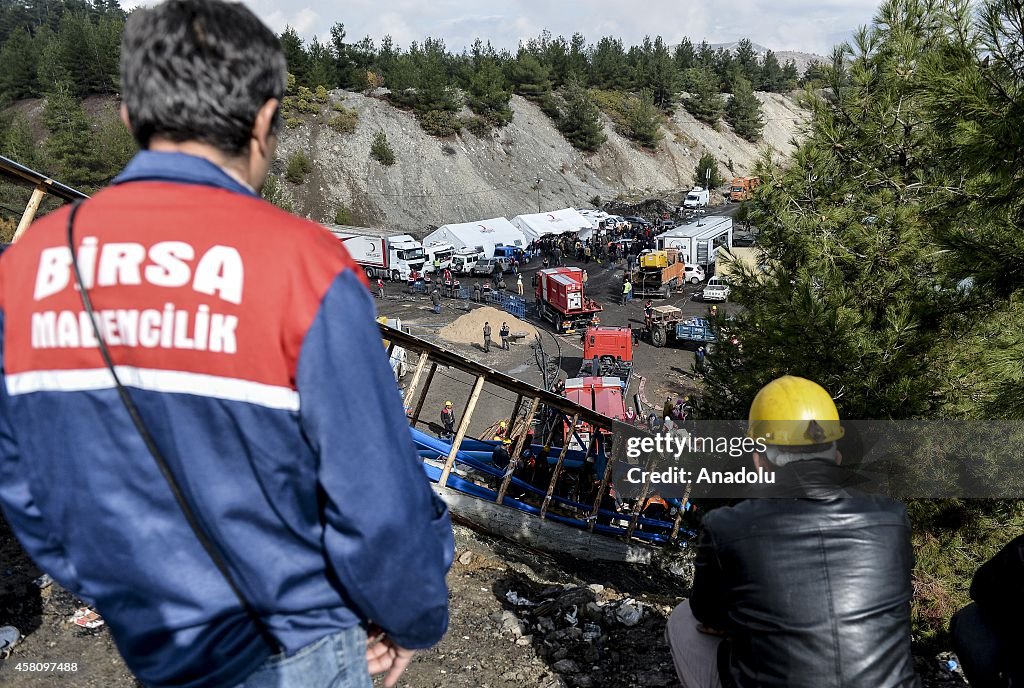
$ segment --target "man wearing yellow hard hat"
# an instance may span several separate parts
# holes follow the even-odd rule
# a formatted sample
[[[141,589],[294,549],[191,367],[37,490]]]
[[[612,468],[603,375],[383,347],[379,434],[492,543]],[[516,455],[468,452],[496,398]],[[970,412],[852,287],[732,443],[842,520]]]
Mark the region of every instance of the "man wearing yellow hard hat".
[[[685,688],[783,688],[906,688],[917,685],[910,648],[911,551],[909,523],[904,506],[887,498],[854,493],[842,487],[848,474],[836,445],[845,432],[830,393],[814,382],[787,374],[760,389],[750,407],[747,435],[763,443],[764,451],[752,454],[754,466],[774,476],[774,495],[712,510],[704,518],[696,558],[692,598],[675,608],[665,629],[677,673]]]

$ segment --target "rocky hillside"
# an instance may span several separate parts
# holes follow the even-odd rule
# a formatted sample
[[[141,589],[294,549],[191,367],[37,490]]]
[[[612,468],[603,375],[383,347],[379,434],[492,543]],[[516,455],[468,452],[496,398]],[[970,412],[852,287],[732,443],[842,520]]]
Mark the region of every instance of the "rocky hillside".
[[[804,115],[789,96],[759,92],[766,121],[762,143],[755,145],[742,140],[722,122],[717,130],[700,123],[680,107],[663,127],[665,136],[654,153],[617,134],[610,119],[605,119],[606,142],[596,154],[583,154],[573,148],[535,104],[515,95],[512,100],[513,123],[481,138],[467,131],[443,140],[428,135],[419,126],[412,113],[395,108],[380,99],[346,91],[334,91],[330,101],[358,111],[359,121],[355,132],[343,135],[326,125],[330,114],[306,115],[302,124],[284,132],[275,169],[280,174],[294,154],[304,151],[312,161],[311,171],[300,185],[279,179],[285,196],[291,199],[296,213],[321,221],[333,221],[340,206],[348,209],[353,223],[418,232],[429,226],[564,207],[588,205],[596,195],[605,200],[623,196],[646,195],[682,190],[693,183],[695,166],[705,150],[718,158],[723,177],[750,172],[764,145],[787,157]],[[386,168],[370,156],[371,139],[383,129],[396,156],[396,164]]]

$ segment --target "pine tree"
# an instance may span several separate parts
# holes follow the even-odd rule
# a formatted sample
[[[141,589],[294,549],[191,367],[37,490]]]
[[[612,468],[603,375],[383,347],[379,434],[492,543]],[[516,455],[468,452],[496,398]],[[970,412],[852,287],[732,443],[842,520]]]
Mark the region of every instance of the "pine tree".
[[[731,297],[745,308],[728,326],[743,346],[720,346],[708,360],[703,412],[709,417],[742,417],[757,390],[768,381],[786,373],[808,377],[838,395],[842,418],[907,418],[935,412],[938,382],[932,359],[952,298],[939,271],[939,256],[922,213],[922,202],[937,173],[929,152],[935,133],[923,115],[913,70],[896,79],[901,61],[916,59],[936,37],[940,25],[919,16],[899,16],[908,3],[921,7],[917,0],[895,0],[884,5],[880,13],[893,12],[891,19],[856,34],[854,47],[844,49],[827,71],[829,95],[809,97],[813,120],[809,138],[801,144],[784,170],[765,160],[758,171],[765,187],[752,204],[754,220],[761,228],[762,270],[736,266]]]
[[[512,111],[510,107],[511,90],[507,86],[504,76],[496,61],[490,57],[481,58],[480,65],[473,76],[467,94],[467,104],[474,113],[488,119],[491,124],[500,126],[509,123],[512,119]]]
[[[760,79],[757,83],[759,90],[774,92],[778,92],[784,89],[783,75],[783,71],[774,53],[769,49],[765,55],[761,69]]]
[[[591,97],[583,87],[575,82],[571,82],[566,88],[564,96],[565,104],[558,122],[559,129],[568,141],[576,148],[585,151],[592,152],[598,150],[607,139],[602,130],[599,110]]]
[[[539,101],[550,95],[551,91],[551,85],[548,75],[548,71],[535,56],[526,51],[521,49],[516,58],[510,65],[510,80],[516,93],[532,100]]]
[[[662,114],[656,106],[650,91],[643,90],[638,98],[630,97],[626,105],[624,114],[625,130],[626,135],[650,149],[656,148],[658,142],[662,137],[660,126],[662,119]]]
[[[443,42],[428,37],[424,43],[420,59],[415,109],[420,115],[433,111],[456,112],[462,107],[461,98],[451,84],[445,61],[446,52]]]
[[[697,119],[708,124],[714,124],[721,118],[724,108],[724,100],[721,94],[717,76],[709,67],[689,69],[686,75],[687,88],[689,95],[684,102],[686,109]]]
[[[696,51],[691,41],[685,36],[680,43],[676,46],[673,57],[677,70],[682,73],[696,65]]]
[[[796,88],[799,80],[799,74],[798,69],[794,60],[790,59],[783,65],[781,81],[781,91],[790,91]]]
[[[680,75],[675,63],[660,35],[654,41],[647,68],[647,81],[640,87],[644,89],[649,89],[654,103],[663,110],[668,111],[672,110],[675,105],[680,89]]]
[[[760,138],[764,123],[760,101],[756,97],[749,81],[744,76],[738,76],[734,79],[732,88],[733,94],[725,110],[726,121],[730,124],[738,135],[751,142],[757,142]]]
[[[717,160],[711,153],[705,152],[702,155],[695,169],[694,185],[706,188],[715,188],[722,185],[723,181],[719,169]]]
[[[388,97],[391,102],[404,107],[411,107],[416,103],[417,95],[415,90],[419,80],[418,70],[411,57],[407,54],[400,54],[394,59],[385,75],[385,82],[390,92]]]
[[[318,39],[314,36],[310,43],[308,52],[309,64],[309,74],[308,78],[312,88],[316,86],[323,86],[328,89],[336,88],[338,84],[337,68],[336,61],[329,48],[320,43]]]
[[[747,79],[750,83],[755,83],[759,82],[761,68],[759,63],[757,54],[750,39],[744,38],[739,41],[736,50],[736,63],[743,77]]]
[[[30,168],[35,168],[39,163],[36,143],[33,136],[29,122],[21,112],[15,112],[8,122],[3,136],[0,140],[0,154]]]
[[[48,94],[44,115],[44,121],[50,133],[44,145],[47,163],[45,170],[64,183],[88,191],[95,189],[109,178],[86,113],[67,85],[60,85],[55,92]]]
[[[611,37],[603,37],[591,51],[591,61],[590,84],[602,89],[625,89],[629,82],[628,65],[622,41]]]
[[[310,72],[309,57],[305,49],[303,41],[294,28],[287,26],[279,38],[287,63],[288,72],[294,75],[298,84],[311,88],[317,86],[309,81]]]
[[[0,71],[0,95],[15,99],[31,97],[37,93],[36,86],[37,52],[35,43],[24,28],[20,27],[13,32],[0,49],[0,63],[3,67]]]

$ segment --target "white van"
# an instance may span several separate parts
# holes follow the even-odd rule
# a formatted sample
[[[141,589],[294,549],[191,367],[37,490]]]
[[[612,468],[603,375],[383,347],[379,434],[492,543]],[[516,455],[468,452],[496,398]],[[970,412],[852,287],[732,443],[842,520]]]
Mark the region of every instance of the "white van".
[[[694,264],[685,264],[684,268],[685,268],[684,282],[695,285],[705,280],[705,273],[702,266]]]
[[[687,195],[683,203],[683,209],[691,209],[706,208],[709,204],[710,196],[709,191],[698,186],[693,188]]]

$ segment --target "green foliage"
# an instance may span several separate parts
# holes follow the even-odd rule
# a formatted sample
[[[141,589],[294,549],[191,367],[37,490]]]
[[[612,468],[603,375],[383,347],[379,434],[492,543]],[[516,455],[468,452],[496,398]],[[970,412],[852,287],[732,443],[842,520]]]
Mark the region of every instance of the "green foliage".
[[[551,92],[551,86],[548,69],[533,55],[521,50],[510,68],[510,80],[516,93],[532,100],[541,101]]]
[[[463,119],[463,126],[479,139],[490,135],[493,130],[493,125],[486,117],[476,116]]]
[[[288,212],[294,212],[294,207],[292,202],[287,196],[278,178],[273,175],[268,175],[261,191],[262,197],[266,200],[280,208]]]
[[[686,109],[697,119],[702,122],[714,125],[721,117],[724,110],[724,102],[716,74],[708,67],[697,67],[687,70],[684,79],[689,95],[684,102]]]
[[[67,85],[62,85],[55,92],[48,95],[43,120],[50,133],[43,147],[48,163],[46,171],[66,184],[87,191],[94,190],[111,177],[91,129],[89,120],[80,103]]]
[[[483,58],[471,79],[467,96],[467,104],[473,112],[485,118],[491,124],[499,127],[511,122],[513,114],[509,103],[512,93],[498,64],[493,58]]]
[[[12,243],[17,227],[17,223],[12,219],[8,219],[0,218],[0,242],[7,243]]]
[[[595,151],[606,141],[606,137],[603,133],[600,118],[599,110],[586,90],[579,83],[572,82],[567,87],[565,93],[565,105],[558,123],[558,128],[569,142],[577,149],[590,152]]]
[[[589,203],[596,208],[600,208],[602,200],[599,195],[596,195],[590,199]]]
[[[724,183],[719,170],[717,159],[709,152],[702,153],[702,155],[695,169],[695,185],[704,186],[708,188],[715,188],[720,186]],[[711,173],[709,185],[708,181],[708,172],[709,168]]]
[[[286,59],[288,72],[293,75],[298,84],[308,87],[310,83],[309,81],[310,71],[309,56],[305,49],[303,41],[295,29],[290,26],[287,26],[279,38]]]
[[[303,151],[298,151],[288,159],[285,177],[288,181],[294,184],[299,184],[303,183],[307,175],[312,169],[312,162],[308,155]]]
[[[726,107],[725,114],[726,121],[730,124],[738,135],[749,141],[754,142],[759,141],[764,124],[760,102],[755,95],[749,81],[744,76],[738,76],[733,82],[733,95]]]
[[[349,134],[354,132],[357,128],[359,120],[359,113],[354,109],[347,108],[343,105],[339,103],[335,103],[332,108],[337,114],[331,118],[328,124],[332,129],[342,134]]]
[[[337,209],[334,216],[334,224],[339,225],[353,225],[354,221],[352,213],[345,205],[341,204]]]
[[[784,170],[766,157],[757,170],[764,185],[750,204],[763,254],[757,268],[734,266],[732,298],[742,306],[728,327],[744,346],[719,348],[709,358],[698,413],[704,417],[743,418],[757,389],[784,373],[817,380],[836,397],[842,418],[1020,419],[1024,414],[1020,391],[1024,383],[1024,278],[1017,267],[1024,261],[1024,184],[1018,160],[1024,137],[1024,76],[1019,49],[1023,21],[1012,0],[940,4],[916,0],[890,0],[881,6],[874,24],[857,32],[851,44],[836,51],[830,63],[808,69],[807,83],[824,89],[805,96],[812,115],[809,134]],[[939,640],[951,613],[965,603],[973,570],[1024,526],[1024,507],[1020,501],[917,500],[910,503],[916,557],[914,617],[916,637]],[[1020,489],[1020,467],[997,466],[986,446],[972,446],[968,465],[953,464],[946,454],[960,440],[952,436],[933,439],[932,446],[909,447],[908,463],[917,476],[950,474],[986,487]]]
[[[660,128],[662,120],[662,114],[655,105],[651,92],[644,90],[638,98],[630,96],[627,100],[624,114],[625,126],[623,133],[650,149],[656,148],[658,141],[663,137]]]
[[[27,118],[22,113],[15,113],[7,123],[0,120],[3,130],[0,134],[0,154],[30,168],[36,168],[39,164],[36,144]]]
[[[7,40],[0,51],[0,63],[4,66],[0,73],[0,93],[14,99],[30,97],[37,93],[36,74],[37,55],[35,55],[37,48],[25,28],[18,28]]]
[[[391,166],[395,164],[396,160],[395,154],[388,141],[386,135],[382,129],[375,136],[371,145],[370,156],[385,166]]]
[[[448,137],[458,134],[461,129],[462,123],[459,117],[453,112],[442,110],[432,110],[422,114],[418,118],[422,129],[427,133],[433,136],[442,137]]]

